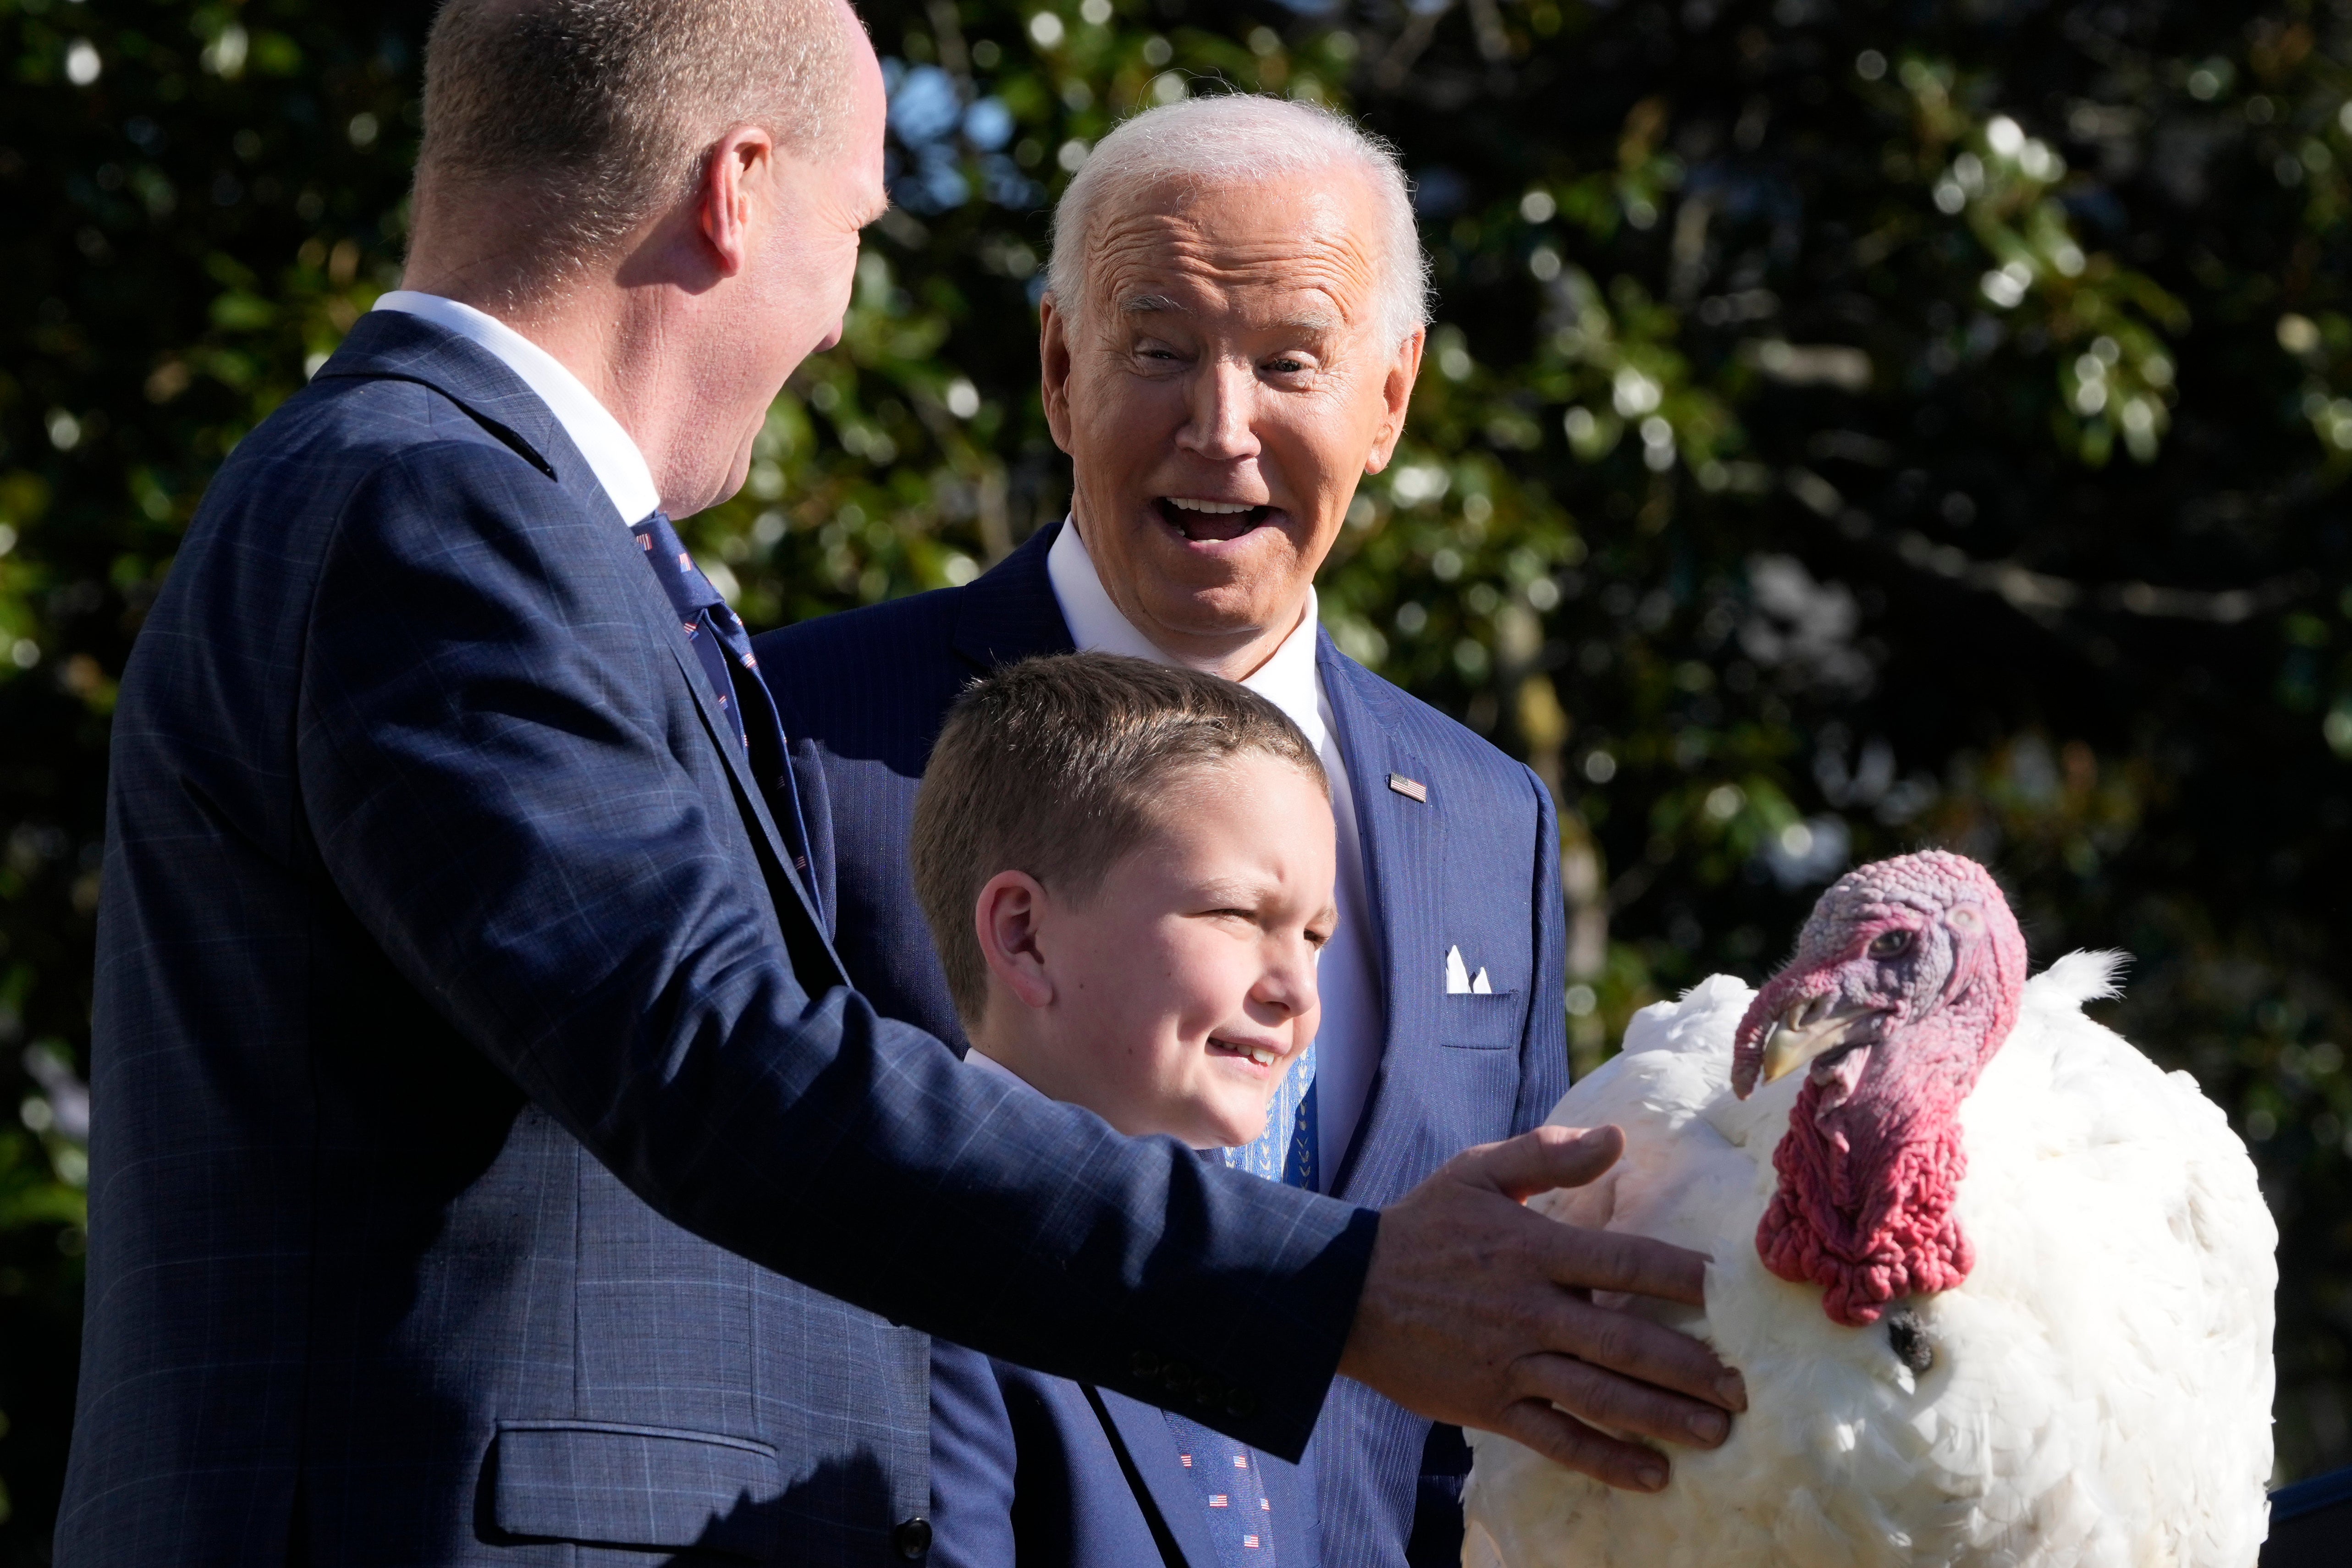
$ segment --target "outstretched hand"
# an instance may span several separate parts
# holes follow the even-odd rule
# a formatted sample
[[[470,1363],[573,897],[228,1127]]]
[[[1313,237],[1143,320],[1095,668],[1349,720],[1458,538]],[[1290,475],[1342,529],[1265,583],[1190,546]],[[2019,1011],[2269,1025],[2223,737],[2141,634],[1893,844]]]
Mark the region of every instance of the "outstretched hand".
[[[1591,1291],[1619,1291],[1702,1306],[1705,1255],[1649,1239],[1560,1224],[1522,1207],[1534,1193],[1591,1183],[1619,1158],[1625,1141],[1616,1127],[1583,1130],[1548,1126],[1506,1142],[1466,1150],[1384,1212],[1340,1372],[1428,1417],[1498,1433],[1613,1486],[1653,1491],[1666,1484],[1668,1462],[1657,1449],[1611,1435],[1600,1427],[1707,1448],[1721,1444],[1746,1400],[1743,1380],[1696,1340],[1633,1314],[1593,1304]]]

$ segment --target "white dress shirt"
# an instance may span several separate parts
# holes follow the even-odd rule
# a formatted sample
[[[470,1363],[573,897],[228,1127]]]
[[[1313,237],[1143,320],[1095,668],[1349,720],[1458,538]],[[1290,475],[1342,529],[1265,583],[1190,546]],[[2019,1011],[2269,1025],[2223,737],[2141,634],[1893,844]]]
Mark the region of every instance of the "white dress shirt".
[[[505,364],[543,402],[584,459],[625,526],[633,527],[660,507],[660,498],[643,454],[617,420],[569,369],[536,343],[493,317],[471,306],[422,291],[394,290],[379,297],[373,308],[412,314],[472,341]]]
[[[1264,664],[1241,683],[1275,704],[1296,724],[1318,752],[1329,781],[1337,831],[1337,930],[1317,966],[1322,1012],[1317,1040],[1318,1167],[1323,1190],[1330,1192],[1382,1056],[1385,1018],[1378,988],[1378,962],[1352,790],[1317,663],[1318,600],[1311,586],[1301,622]],[[1112,601],[1074,522],[1066,523],[1048,552],[1047,568],[1052,589],[1078,651],[1129,654],[1162,664],[1177,663],[1134,627]]]

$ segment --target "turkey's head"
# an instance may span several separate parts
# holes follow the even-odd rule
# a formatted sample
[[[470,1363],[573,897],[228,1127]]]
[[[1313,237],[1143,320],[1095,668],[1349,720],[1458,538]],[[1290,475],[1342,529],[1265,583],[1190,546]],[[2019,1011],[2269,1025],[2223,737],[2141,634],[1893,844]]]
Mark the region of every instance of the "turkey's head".
[[[1973,1263],[1969,1244],[1950,1213],[1965,1165],[1957,1112],[2017,1018],[2027,967],[2023,939],[1999,888],[1983,867],[1958,854],[1927,851],[1852,871],[1822,894],[1801,933],[1794,959],[1762,988],[1736,1034],[1733,1088],[1744,1099],[1759,1083],[1800,1070],[1807,1075],[1773,1160],[1780,1183],[1757,1233],[1765,1264],[1782,1279],[1822,1284],[1828,1315],[1850,1327],[1873,1323],[1889,1301],[1960,1284]]]

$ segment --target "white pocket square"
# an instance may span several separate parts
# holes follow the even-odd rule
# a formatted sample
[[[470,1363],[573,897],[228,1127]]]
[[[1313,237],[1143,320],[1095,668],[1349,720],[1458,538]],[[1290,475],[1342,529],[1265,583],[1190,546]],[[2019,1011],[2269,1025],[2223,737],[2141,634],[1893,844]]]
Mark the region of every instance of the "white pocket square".
[[[1482,966],[1473,977],[1469,974],[1458,946],[1450,946],[1445,960],[1445,992],[1449,995],[1492,995],[1492,988],[1486,969]]]

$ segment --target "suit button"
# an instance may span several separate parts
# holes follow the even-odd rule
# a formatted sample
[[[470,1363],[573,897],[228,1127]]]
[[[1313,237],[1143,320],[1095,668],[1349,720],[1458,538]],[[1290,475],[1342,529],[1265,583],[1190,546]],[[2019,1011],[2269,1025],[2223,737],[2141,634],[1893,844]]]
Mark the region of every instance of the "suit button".
[[[902,1559],[911,1562],[923,1560],[931,1547],[933,1534],[932,1528],[927,1519],[918,1516],[900,1521],[893,1531],[893,1542],[898,1553]]]

